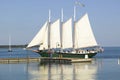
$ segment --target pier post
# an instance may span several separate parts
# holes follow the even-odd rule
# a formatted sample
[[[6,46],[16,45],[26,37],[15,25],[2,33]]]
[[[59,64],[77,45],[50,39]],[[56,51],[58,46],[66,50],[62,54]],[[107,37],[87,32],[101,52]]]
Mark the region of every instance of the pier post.
[[[85,59],[88,59],[88,54],[85,54]]]

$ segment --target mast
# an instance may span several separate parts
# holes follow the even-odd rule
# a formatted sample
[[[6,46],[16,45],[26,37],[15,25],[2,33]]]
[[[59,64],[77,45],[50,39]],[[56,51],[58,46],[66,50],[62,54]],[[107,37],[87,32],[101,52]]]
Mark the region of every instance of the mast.
[[[11,45],[11,36],[9,34],[9,47],[8,52],[12,52]]]
[[[76,19],[76,6],[74,6],[74,23]]]
[[[75,46],[77,43],[75,39],[77,38],[76,31],[75,32],[76,28],[76,9],[77,5],[81,7],[85,7],[85,5],[77,1],[76,0],[74,7],[74,12],[73,16],[74,14],[73,18],[74,16],[73,28],[74,26],[73,30],[74,28],[73,33],[73,49],[75,49]]]
[[[63,16],[64,18],[63,11],[63,7],[61,10],[61,24],[60,22],[61,30],[61,51],[63,47],[63,43],[62,39],[63,35],[62,37],[63,33]]]
[[[63,16],[64,18],[63,11],[63,7],[61,10],[61,22],[63,22]]]
[[[9,36],[9,50],[11,50],[11,36]]]
[[[69,49],[73,48],[72,45],[73,47],[73,42],[72,29],[72,18],[68,19],[67,21],[63,22],[63,9],[61,9],[61,49]]]
[[[50,32],[51,20],[51,10],[49,8],[49,15],[48,19],[49,17],[48,28],[48,49],[50,49],[50,43],[51,45],[50,40],[50,36],[51,38]]]
[[[61,42],[60,41],[60,19],[57,20],[52,23],[51,22],[51,10],[49,10],[49,19],[48,32],[48,49],[56,48],[60,47]]]
[[[49,24],[51,21],[51,10],[49,8]]]
[[[72,15],[74,15],[73,28],[73,49],[75,49],[75,33],[76,35],[75,31],[75,27],[76,15],[76,6],[74,6],[74,14]]]

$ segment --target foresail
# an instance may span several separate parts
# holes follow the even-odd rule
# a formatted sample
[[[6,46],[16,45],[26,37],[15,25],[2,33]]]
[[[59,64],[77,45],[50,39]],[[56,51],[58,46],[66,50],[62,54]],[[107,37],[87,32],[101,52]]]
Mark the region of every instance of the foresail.
[[[43,42],[44,37],[43,39],[46,29],[47,24],[48,26],[48,20],[39,31],[35,37],[33,39],[28,45],[27,48],[31,47],[42,44]]]
[[[50,25],[47,25],[46,28],[46,30],[43,37],[43,43],[40,45],[39,50],[44,50],[48,49],[48,26]]]
[[[75,48],[81,48],[88,47],[97,46],[97,42],[96,41],[93,33],[91,27],[90,22],[89,24],[89,19],[87,14],[85,14],[82,18],[75,23]]]
[[[62,26],[62,47],[63,49],[72,48],[73,46],[72,33],[72,18],[70,18],[70,19],[63,23]]]
[[[60,38],[60,19],[57,20],[50,25],[50,46],[51,50],[53,48],[60,48],[61,43]]]

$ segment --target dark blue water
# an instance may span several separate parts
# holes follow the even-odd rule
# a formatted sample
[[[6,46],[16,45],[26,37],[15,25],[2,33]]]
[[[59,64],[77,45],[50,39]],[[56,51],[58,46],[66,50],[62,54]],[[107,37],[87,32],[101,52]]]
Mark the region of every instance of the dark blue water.
[[[98,54],[94,57],[101,58],[120,58],[120,47],[104,47],[104,52],[100,54]]]
[[[120,80],[120,47],[105,47],[104,49],[105,51],[103,53],[99,54],[96,55],[92,61],[93,62],[85,63],[80,63],[62,64],[54,64],[56,63],[50,64],[41,64],[40,62],[28,63],[10,64],[0,64],[0,80]],[[13,49],[13,52],[7,52],[7,49],[0,49],[0,58],[13,57],[27,57],[29,55],[31,57],[39,57],[39,55],[33,52],[24,50],[20,48],[16,48],[18,49]]]
[[[12,48],[12,52],[8,52],[8,49],[6,48],[1,48],[0,51],[0,58],[25,58],[29,56],[30,57],[40,57],[40,55],[29,50],[25,50],[22,48]]]
[[[25,50],[21,48],[15,48],[11,49],[14,51],[12,52],[8,52],[8,49],[6,48],[1,48],[0,51],[0,58],[6,58],[7,57],[12,58],[21,57],[19,58],[24,57],[28,57],[26,56],[33,57],[40,57],[40,55],[36,53],[29,50]],[[120,56],[120,47],[104,47],[104,52],[103,53],[99,53],[94,57],[97,58],[119,58]]]

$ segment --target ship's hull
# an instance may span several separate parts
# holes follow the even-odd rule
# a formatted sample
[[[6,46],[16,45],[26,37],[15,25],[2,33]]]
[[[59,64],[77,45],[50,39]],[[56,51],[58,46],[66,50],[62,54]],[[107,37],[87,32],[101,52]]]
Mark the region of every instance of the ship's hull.
[[[36,52],[38,53],[42,56],[40,57],[57,57],[70,58],[86,58],[87,55],[87,58],[91,58],[95,56],[97,53],[84,53],[80,54],[76,53],[56,53],[50,54],[46,52]]]

